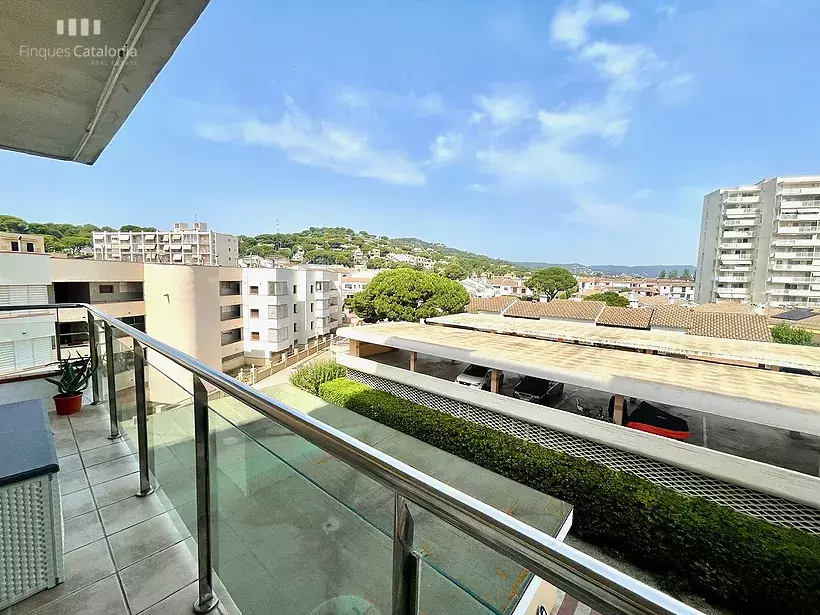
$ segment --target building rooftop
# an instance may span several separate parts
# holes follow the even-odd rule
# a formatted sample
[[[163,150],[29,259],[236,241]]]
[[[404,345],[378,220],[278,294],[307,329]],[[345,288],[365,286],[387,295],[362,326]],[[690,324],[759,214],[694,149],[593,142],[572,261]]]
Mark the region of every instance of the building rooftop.
[[[709,312],[695,312],[693,317],[692,325],[687,331],[690,335],[762,342],[772,342],[771,330],[769,329],[766,316],[755,314]]]
[[[595,324],[600,325],[638,329],[649,329],[652,314],[652,309],[638,309],[626,307],[620,307],[606,306],[599,315]]]
[[[785,308],[769,307],[764,309],[764,315],[767,317],[769,325],[786,324],[791,325],[795,327],[813,330],[820,330],[820,311],[809,310],[812,315],[796,320],[778,318],[778,316],[787,312],[793,311],[792,308]]]
[[[505,312],[505,316],[529,318],[557,318],[582,321],[594,322],[605,306],[605,303],[596,301],[577,301],[557,299],[549,302],[519,301],[515,303]]]
[[[652,313],[650,323],[650,327],[659,327],[678,328],[686,330],[690,328],[692,324],[694,311],[691,307],[678,305],[658,305],[651,309]]]
[[[472,298],[466,309],[468,313],[475,313],[490,312],[500,314],[502,313],[513,304],[518,302],[517,298],[511,297],[498,296],[490,298]]]
[[[642,351],[650,350],[655,352],[692,358],[717,359],[747,364],[752,363],[784,368],[794,368],[820,372],[820,348],[763,342],[688,335],[679,332],[658,330],[627,329],[612,327],[590,327],[587,323],[555,320],[527,320],[487,314],[455,314],[427,319],[429,324],[557,341],[561,340],[609,346]]]
[[[395,322],[340,329],[338,335],[351,339],[489,367],[595,389],[784,429],[820,435],[820,378],[735,366],[573,344],[560,343],[511,335],[496,335],[487,332],[412,323]]]
[[[748,303],[742,303],[734,301],[722,301],[724,302],[712,303],[707,303],[695,306],[695,310],[698,312],[734,313],[747,314],[752,314],[752,305]]]

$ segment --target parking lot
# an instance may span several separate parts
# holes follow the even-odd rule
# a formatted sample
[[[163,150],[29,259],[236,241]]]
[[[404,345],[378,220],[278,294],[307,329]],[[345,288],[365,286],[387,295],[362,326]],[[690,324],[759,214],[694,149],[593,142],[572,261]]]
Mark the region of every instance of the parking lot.
[[[691,434],[688,443],[816,476],[820,473],[820,439],[810,436],[791,434],[787,431],[735,420],[678,407],[654,404],[661,409],[687,420]],[[556,407],[569,412],[577,413],[579,401],[582,408],[595,410],[607,408],[611,393],[567,385]],[[468,366],[463,363],[421,354],[417,356],[417,372],[452,381]],[[390,352],[367,357],[376,361],[409,370],[410,352],[395,350]],[[521,380],[518,374],[505,372],[500,394],[512,397],[514,386]]]

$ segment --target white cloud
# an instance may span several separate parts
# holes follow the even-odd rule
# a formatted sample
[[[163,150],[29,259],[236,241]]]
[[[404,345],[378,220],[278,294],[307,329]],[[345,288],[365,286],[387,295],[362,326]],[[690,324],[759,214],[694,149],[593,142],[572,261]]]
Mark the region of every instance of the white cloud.
[[[663,16],[665,19],[670,20],[674,18],[677,14],[678,10],[677,4],[670,2],[660,2],[656,8],[656,13]]]
[[[438,136],[432,143],[429,148],[431,154],[429,162],[438,165],[444,165],[449,164],[459,157],[463,144],[463,136],[459,133],[449,133]]]
[[[445,112],[445,105],[442,95],[436,92],[428,92],[420,94],[414,92],[406,93],[391,92],[374,88],[361,89],[347,88],[338,93],[334,98],[337,104],[352,109],[388,109],[395,113],[422,117],[439,115]]]
[[[474,183],[468,185],[467,188],[468,190],[479,193],[487,193],[491,191],[487,186],[480,184]]]
[[[324,168],[343,175],[378,179],[392,184],[417,185],[426,184],[426,177],[416,163],[400,152],[381,150],[372,145],[367,134],[350,129],[332,122],[315,120],[297,106],[292,99],[287,98],[283,115],[276,121],[268,122],[253,118],[227,124],[203,124],[197,127],[197,133],[206,138],[219,141],[237,141],[245,144],[276,148],[284,151],[292,162],[318,168]]]
[[[665,103],[672,105],[680,104],[688,100],[692,94],[694,86],[695,76],[690,73],[682,73],[674,76],[660,83],[657,88],[660,96]]]
[[[614,86],[623,91],[637,90],[649,85],[649,73],[659,68],[662,64],[657,55],[647,46],[640,44],[615,44],[604,41],[597,41],[586,45],[580,52],[579,57],[590,61],[595,67],[601,76],[610,80]]]
[[[603,25],[618,25],[627,22],[631,14],[627,9],[617,4],[592,0],[578,0],[574,5],[566,4],[559,8],[551,22],[550,33],[552,42],[561,44],[573,49],[578,49],[589,41],[589,29],[594,26]]]
[[[521,146],[511,147],[492,147],[476,152],[476,158],[481,172],[494,178],[503,189],[526,192],[554,186],[573,187],[593,184],[603,180],[610,173],[607,165],[591,157],[574,150],[566,144],[556,139],[538,137]]]
[[[470,119],[470,123],[478,123],[486,116],[495,126],[510,126],[518,124],[523,120],[532,116],[531,102],[529,97],[520,93],[499,93],[491,96],[480,95],[473,99],[482,112],[474,113]]]
[[[538,117],[544,133],[565,141],[570,140],[578,140],[588,137],[598,137],[611,144],[620,143],[625,136],[630,126],[629,113],[629,107],[618,97],[609,95],[598,105],[581,103],[563,110],[545,111],[539,111]]]

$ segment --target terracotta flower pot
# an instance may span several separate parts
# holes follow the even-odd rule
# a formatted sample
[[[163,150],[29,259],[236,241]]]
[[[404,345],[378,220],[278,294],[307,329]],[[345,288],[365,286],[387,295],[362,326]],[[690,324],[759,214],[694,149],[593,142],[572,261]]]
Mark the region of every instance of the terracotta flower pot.
[[[70,415],[79,412],[82,407],[82,394],[69,395],[67,394],[58,394],[53,397],[57,415]]]

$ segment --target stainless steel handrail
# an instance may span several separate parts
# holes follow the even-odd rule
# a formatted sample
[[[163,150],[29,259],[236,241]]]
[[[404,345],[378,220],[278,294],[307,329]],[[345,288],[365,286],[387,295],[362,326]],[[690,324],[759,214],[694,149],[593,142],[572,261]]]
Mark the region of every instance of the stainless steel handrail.
[[[0,311],[15,311],[80,307],[154,351],[266,416],[272,418],[300,436],[407,499],[428,510],[459,529],[605,615],[700,615],[698,611],[669,596],[478,500],[332,427],[218,371],[190,356],[126,324],[91,305],[70,303],[29,306],[3,306]]]

